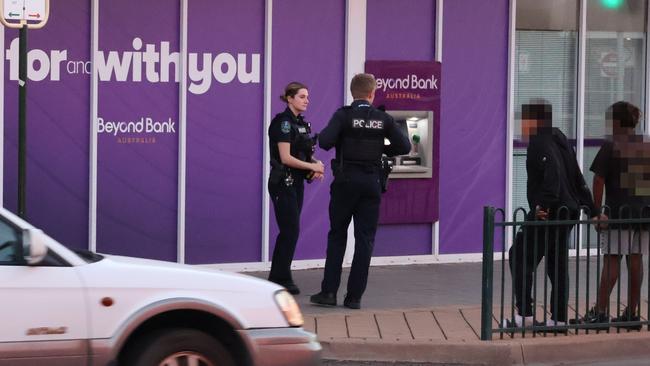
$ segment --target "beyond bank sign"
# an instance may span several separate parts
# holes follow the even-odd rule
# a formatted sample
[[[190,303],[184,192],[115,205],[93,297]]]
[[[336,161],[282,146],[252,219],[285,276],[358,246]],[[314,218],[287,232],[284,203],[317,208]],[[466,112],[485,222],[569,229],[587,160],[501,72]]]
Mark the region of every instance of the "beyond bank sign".
[[[424,61],[400,61],[366,60],[365,65],[365,71],[375,75],[377,82],[377,91],[375,95],[375,104],[384,106],[390,110],[408,110],[435,111],[439,105],[439,101],[441,90],[441,66],[440,62]]]
[[[138,82],[144,81],[154,83],[170,81],[170,70],[173,69],[173,79],[177,84],[180,78],[179,71],[180,52],[170,52],[170,42],[161,41],[157,50],[156,44],[143,44],[142,40],[137,37],[132,40],[132,51],[98,51],[95,57],[99,81]],[[236,80],[241,83],[260,83],[260,54],[248,54],[240,53],[235,55],[223,52],[215,56],[211,53],[202,53],[202,59],[199,67],[199,54],[189,52],[187,69],[190,83],[188,90],[194,94],[203,94],[210,89],[213,79],[222,84],[227,84]],[[59,81],[62,71],[71,74],[91,74],[91,62],[83,60],[67,60],[67,50],[51,50],[49,54],[41,49],[33,49],[28,52],[28,79],[35,81],[41,81],[47,78],[52,81]],[[9,80],[18,80],[19,46],[18,38],[14,38],[4,58],[9,61]]]

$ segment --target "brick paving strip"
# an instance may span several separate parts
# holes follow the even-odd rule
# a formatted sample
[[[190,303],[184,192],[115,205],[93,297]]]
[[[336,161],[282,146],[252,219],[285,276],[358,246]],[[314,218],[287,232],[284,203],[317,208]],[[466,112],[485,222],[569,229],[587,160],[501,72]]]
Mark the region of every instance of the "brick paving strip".
[[[496,332],[493,341],[484,342],[479,339],[481,310],[479,306],[447,306],[428,309],[342,311],[337,308],[334,313],[309,315],[305,317],[305,329],[316,333],[323,347],[323,358],[338,360],[426,362],[435,363],[498,365],[537,365],[596,360],[600,361],[619,358],[650,357],[650,334],[647,330],[616,333],[616,328],[611,328],[610,334],[591,332],[587,336],[582,329],[577,336],[573,330],[567,335],[534,335],[527,333],[524,339],[521,334],[505,335],[502,340]],[[540,307],[538,314],[544,313]],[[494,318],[494,327],[498,324]],[[642,307],[646,310],[647,302]]]

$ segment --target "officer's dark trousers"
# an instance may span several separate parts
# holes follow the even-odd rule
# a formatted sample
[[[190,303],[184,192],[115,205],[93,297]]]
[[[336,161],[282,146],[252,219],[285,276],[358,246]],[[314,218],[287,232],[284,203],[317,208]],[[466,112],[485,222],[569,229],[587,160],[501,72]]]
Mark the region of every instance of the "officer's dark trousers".
[[[342,264],[346,248],[347,232],[351,219],[354,218],[355,250],[347,287],[347,296],[354,299],[361,299],[366,287],[369,267],[373,249],[379,213],[381,194],[378,169],[351,166],[344,169],[343,174],[338,173],[330,188],[330,203],[329,207],[330,229],[328,236],[327,256],[322,287],[322,292],[337,293],[341,279]]]
[[[271,270],[269,274],[269,280],[281,284],[293,284],[290,268],[299,235],[300,215],[303,203],[304,184],[302,179],[294,179],[292,186],[286,186],[283,180],[277,184],[269,183],[268,186],[269,192],[274,209],[276,220],[279,230],[275,243],[272,260]]]
[[[509,250],[510,265],[515,295],[515,303],[521,316],[532,316],[534,307],[532,293],[533,276],[542,258],[546,256],[546,273],[550,280],[552,288],[550,302],[547,309],[552,313],[551,320],[566,322],[567,317],[568,285],[568,242],[571,226],[565,225],[563,226],[527,226],[515,236],[515,243]],[[543,288],[544,284],[538,281],[537,289]],[[537,302],[545,299],[538,297]]]

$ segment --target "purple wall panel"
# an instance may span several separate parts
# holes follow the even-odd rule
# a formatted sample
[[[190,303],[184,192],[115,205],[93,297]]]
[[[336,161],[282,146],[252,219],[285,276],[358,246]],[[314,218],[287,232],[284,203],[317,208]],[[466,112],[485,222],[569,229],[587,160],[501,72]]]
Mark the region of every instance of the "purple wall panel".
[[[446,87],[442,93],[443,120],[441,126],[440,209],[440,254],[478,252],[482,251],[482,209],[486,204],[504,208],[505,196],[505,157],[507,118],[507,103],[508,27],[508,1],[456,0],[444,2],[443,75]]]
[[[367,19],[366,56],[367,60],[393,60],[416,61],[433,61],[435,54],[435,0],[410,0],[406,1],[384,0],[367,0]]]
[[[126,71],[125,75],[100,70],[100,80],[98,98],[98,116],[106,122],[135,122],[148,118],[155,122],[172,121],[174,127],[162,131],[140,130],[132,130],[116,133],[100,128],[98,136],[98,190],[97,247],[100,252],[112,253],[176,261],[178,127],[178,84],[174,82],[175,73],[171,70],[171,81],[156,82],[154,76],[161,77],[161,65],[156,63],[152,71],[143,63],[139,82],[138,77],[139,56],[146,60],[145,50],[152,47],[162,57],[163,43],[167,43],[171,52],[179,50],[178,36],[180,11],[178,0],[146,0],[135,3],[128,0],[115,0],[108,2],[100,2],[99,37],[99,50],[103,51],[104,63],[111,64],[111,50],[114,61],[119,61]],[[155,9],[156,22],[142,21],[152,17],[152,9]],[[123,76],[126,81],[117,81]]]
[[[44,29],[28,31],[29,60],[35,59],[33,66],[36,73],[31,73],[27,89],[27,219],[64,244],[76,248],[88,248],[88,212],[89,76],[74,69],[75,61],[87,61],[89,57],[90,11],[88,1],[76,4],[64,2],[52,8],[49,21]],[[5,51],[2,55],[11,54],[11,62],[4,57],[5,86],[4,103],[4,207],[17,213],[17,152],[18,130],[18,88],[17,84],[18,60],[18,30],[5,28]],[[15,68],[15,75],[11,78],[10,71]],[[60,57],[51,57],[54,53]]]
[[[401,225],[380,225],[377,232],[375,247],[372,255],[377,257],[384,256],[407,255],[422,254],[431,254],[432,242],[432,228],[431,224],[411,224],[407,225],[403,224]],[[424,246],[428,244],[428,249]]]
[[[368,0],[367,8],[366,59],[372,60],[433,61],[435,54],[435,0],[412,0],[406,1],[376,0]],[[413,224],[397,225],[380,225],[377,232],[374,256],[390,256],[431,254],[432,241],[431,230],[431,225]],[[396,181],[390,184],[404,183]],[[401,245],[405,239],[407,244]]]
[[[211,86],[204,92],[198,88],[188,93],[187,136],[186,258],[188,263],[252,262],[261,260],[262,175],[263,131],[264,0],[247,0],[223,2],[189,2],[188,52],[198,54],[201,61],[207,52],[213,60],[223,53],[228,53],[239,60],[238,54],[244,54],[247,72],[253,69],[252,56],[258,57],[258,81],[244,83],[235,78],[231,81],[222,83],[211,76]],[[227,72],[228,67],[221,64],[221,71]],[[203,60],[197,66],[203,70]]]
[[[273,54],[272,93],[273,97],[272,114],[280,113],[286,106],[278,99],[287,83],[295,80],[305,83],[310,89],[310,105],[305,114],[306,120],[310,121],[314,132],[322,130],[331,116],[343,103],[345,34],[345,1],[292,0],[274,1],[273,18]],[[330,160],[333,156],[333,149],[329,153],[318,149],[315,156],[326,164],[326,180],[306,185],[300,237],[294,259],[324,258],[329,226],[328,208],[331,177]],[[272,207],[270,211],[270,246],[273,251],[277,229]]]

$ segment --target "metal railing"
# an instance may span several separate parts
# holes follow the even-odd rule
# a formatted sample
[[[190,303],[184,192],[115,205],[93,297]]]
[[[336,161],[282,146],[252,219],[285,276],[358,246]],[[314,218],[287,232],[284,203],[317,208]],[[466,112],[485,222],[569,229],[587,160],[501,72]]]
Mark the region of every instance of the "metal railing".
[[[602,220],[598,218],[582,219],[590,216],[585,207],[579,214],[562,207],[551,216],[543,220],[521,208],[514,211],[512,221],[506,221],[505,210],[492,207],[484,207],[482,287],[481,340],[491,340],[495,332],[502,339],[506,336],[535,337],[539,335],[600,332],[641,330],[644,326],[650,331],[650,305],[641,313],[642,308],[643,254],[647,254],[650,247],[650,207],[645,207],[635,216],[622,207],[616,217],[633,217]],[[568,243],[573,236],[578,249],[575,256],[569,256]],[[629,268],[625,287],[621,276],[622,261]],[[646,299],[650,298],[650,281],[646,281]],[[588,249],[581,255],[580,247],[584,242]],[[602,211],[610,218],[608,206],[604,206]],[[494,296],[497,296],[497,308],[494,307]],[[495,283],[495,271],[500,274]],[[512,238],[510,243],[506,243],[507,236]],[[646,271],[650,274],[650,260]],[[615,286],[610,282],[617,278]],[[509,229],[513,235],[506,235]]]

